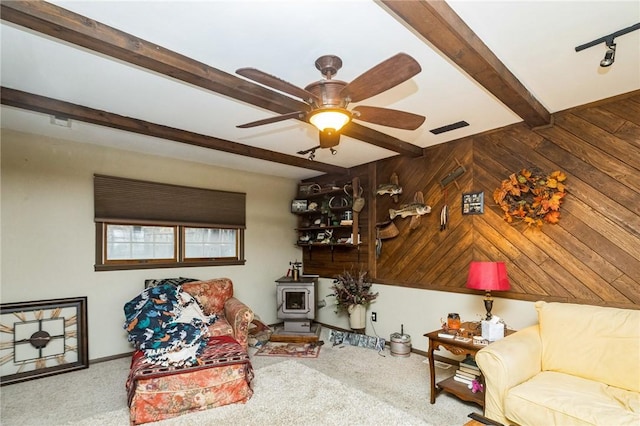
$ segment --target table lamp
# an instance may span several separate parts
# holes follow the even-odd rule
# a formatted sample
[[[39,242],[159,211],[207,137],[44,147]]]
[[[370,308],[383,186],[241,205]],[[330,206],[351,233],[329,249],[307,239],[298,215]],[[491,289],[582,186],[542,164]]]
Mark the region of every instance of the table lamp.
[[[487,312],[486,316],[486,320],[490,320],[492,316],[491,312],[493,303],[491,296],[491,291],[505,291],[510,289],[510,284],[507,276],[506,267],[504,262],[486,262],[472,261],[470,264],[468,277],[466,287],[471,289],[482,290],[486,291],[484,300],[485,308]]]

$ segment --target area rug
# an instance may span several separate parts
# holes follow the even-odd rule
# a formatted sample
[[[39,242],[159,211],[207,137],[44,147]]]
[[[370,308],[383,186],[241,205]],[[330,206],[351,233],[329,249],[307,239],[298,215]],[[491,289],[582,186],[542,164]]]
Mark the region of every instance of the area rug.
[[[269,342],[271,341],[265,343],[263,347],[258,350],[255,355],[260,356],[288,357],[301,358],[317,358],[321,347],[314,343],[298,343],[276,342]]]
[[[246,404],[234,404],[187,414],[157,423],[167,426],[214,425],[220,424],[297,426],[304,425],[372,425],[377,424],[405,426],[430,425],[430,424],[377,398],[345,384],[316,370],[301,364],[294,360],[285,360],[256,370],[256,375],[253,381],[254,395]],[[67,425],[84,426],[119,426],[128,425],[128,410],[123,409],[93,416],[79,421],[67,423]]]

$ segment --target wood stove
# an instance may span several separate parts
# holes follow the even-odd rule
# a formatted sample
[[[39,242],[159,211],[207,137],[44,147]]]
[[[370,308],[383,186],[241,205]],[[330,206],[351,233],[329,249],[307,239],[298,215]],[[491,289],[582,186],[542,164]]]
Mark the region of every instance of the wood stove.
[[[317,277],[300,276],[297,281],[287,275],[276,280],[277,318],[283,320],[284,324],[284,331],[294,333],[313,333],[313,320],[315,319],[317,294]]]

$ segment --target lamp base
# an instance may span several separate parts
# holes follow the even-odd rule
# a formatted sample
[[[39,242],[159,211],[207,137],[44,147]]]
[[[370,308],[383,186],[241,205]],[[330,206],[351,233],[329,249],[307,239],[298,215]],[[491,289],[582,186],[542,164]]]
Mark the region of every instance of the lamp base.
[[[491,292],[487,291],[485,295],[484,302],[485,307],[486,311],[486,318],[484,318],[488,321],[492,318],[492,314],[491,312],[493,304],[493,300],[491,296]]]

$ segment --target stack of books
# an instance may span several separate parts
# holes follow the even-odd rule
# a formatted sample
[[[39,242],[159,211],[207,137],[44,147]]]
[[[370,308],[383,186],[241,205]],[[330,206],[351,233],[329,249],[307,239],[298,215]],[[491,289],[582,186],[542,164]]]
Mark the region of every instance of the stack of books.
[[[480,380],[481,373],[480,370],[472,357],[468,357],[459,362],[459,367],[455,373],[454,380],[458,381],[467,385],[471,385],[474,380]]]

